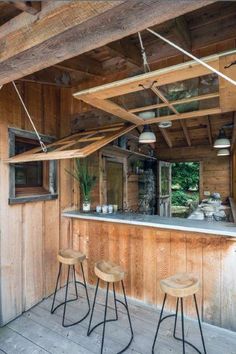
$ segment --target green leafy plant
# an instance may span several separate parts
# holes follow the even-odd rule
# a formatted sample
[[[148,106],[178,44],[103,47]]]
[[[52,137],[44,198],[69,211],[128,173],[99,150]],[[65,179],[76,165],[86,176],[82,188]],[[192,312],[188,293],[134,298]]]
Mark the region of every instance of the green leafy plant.
[[[171,201],[172,205],[177,206],[186,206],[188,201],[189,197],[185,192],[180,190],[177,190],[172,192],[172,196]]]
[[[75,159],[75,167],[73,171],[66,170],[66,172],[70,174],[77,182],[79,182],[82,193],[83,199],[85,201],[90,201],[91,197],[91,192],[96,183],[97,177],[89,172],[88,160],[84,159],[82,161],[79,159]]]
[[[195,162],[182,162],[178,163],[173,163],[172,166],[172,185],[177,186],[175,185],[179,185],[180,189],[186,191],[187,191],[191,188],[197,188],[198,190],[199,178],[199,163]]]

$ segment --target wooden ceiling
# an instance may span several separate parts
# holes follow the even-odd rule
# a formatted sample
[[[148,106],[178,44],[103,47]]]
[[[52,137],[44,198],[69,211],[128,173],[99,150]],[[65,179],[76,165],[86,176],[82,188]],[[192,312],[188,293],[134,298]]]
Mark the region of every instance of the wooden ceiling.
[[[133,17],[138,13],[142,14],[139,19],[140,26],[136,25],[137,30],[145,27],[143,18],[146,12],[146,23],[156,31],[199,57],[205,56],[236,48],[236,2],[228,1],[199,1],[193,6],[192,2],[181,0],[179,4],[179,9],[175,7],[177,2],[171,0],[170,10],[166,18],[161,10],[155,8],[155,0],[149,0],[149,10],[145,1],[139,1],[139,7],[131,0],[128,5],[133,8]],[[71,51],[66,42],[64,48],[53,65],[48,60],[49,67],[29,75],[21,76],[20,80],[47,84],[70,88],[81,89],[92,87],[136,75],[143,72],[140,48],[136,31],[130,29],[128,25],[124,26],[121,19],[117,17],[119,25],[124,28],[124,34],[129,32],[134,33],[125,37],[119,34],[120,39],[112,42],[103,39],[106,44],[91,50],[87,50],[88,46],[81,42],[84,46],[86,53],[72,57]],[[221,115],[207,116],[189,119],[184,121],[178,120],[173,122],[172,127],[162,132],[155,123],[152,127],[157,135],[157,146],[176,147],[184,146],[211,145],[216,136],[220,127],[225,124],[231,123],[235,120],[232,112]],[[142,31],[142,36],[151,70],[155,70],[184,62],[188,59],[169,46],[156,38],[146,31]],[[21,16],[26,16],[25,21],[34,23],[34,18],[45,11],[43,2],[18,1],[12,2],[0,2],[0,24],[4,31],[0,32],[0,48],[2,35],[8,34],[8,26],[12,20],[16,20]],[[101,1],[98,10],[103,17],[103,12],[107,11],[107,22],[111,23],[110,10],[115,15],[116,8],[127,12],[128,6],[124,1],[110,2],[109,8],[105,8],[107,1]],[[13,61],[6,67],[5,63],[8,59],[2,62],[0,57],[0,79],[7,77],[16,79],[18,75],[12,74]],[[110,39],[117,37],[114,28],[110,28],[104,21],[104,33],[108,27],[111,31]],[[36,64],[35,68],[43,67],[37,61],[36,49],[31,52]],[[71,26],[64,18],[66,25],[64,30],[73,31]],[[228,128],[226,132],[229,137],[233,136],[233,129]],[[52,40],[50,44],[50,51],[46,50],[47,55],[54,51]],[[83,10],[83,17],[88,10],[84,0]],[[79,13],[79,6],[75,5],[72,11]],[[100,31],[97,40],[97,44],[102,43]],[[40,30],[37,45],[40,50]],[[93,108],[86,106],[85,110],[92,112]],[[33,69],[28,70],[23,67],[22,73],[28,72]],[[180,14],[181,10],[183,14],[175,18],[174,13]],[[59,35],[59,26],[55,31],[55,35]],[[182,5],[186,5],[186,10],[180,9]],[[77,19],[73,18],[73,23],[77,25]],[[59,42],[55,40],[55,46],[56,50]],[[26,41],[28,46],[24,50],[32,50]],[[59,61],[66,56],[72,58]],[[82,115],[78,111],[77,120]],[[57,6],[59,12],[60,4],[50,6]],[[77,53],[82,49],[76,48]],[[3,78],[1,71],[5,73]],[[130,23],[134,20],[132,16]],[[94,28],[92,23],[90,29]],[[85,30],[84,34],[89,35]],[[78,36],[78,41],[82,40]],[[14,56],[14,50],[11,51]]]

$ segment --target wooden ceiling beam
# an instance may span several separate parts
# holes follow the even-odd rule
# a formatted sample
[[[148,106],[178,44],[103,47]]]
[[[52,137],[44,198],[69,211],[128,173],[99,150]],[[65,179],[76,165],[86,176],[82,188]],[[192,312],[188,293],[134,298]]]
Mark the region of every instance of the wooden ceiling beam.
[[[169,134],[167,130],[168,129],[164,129],[159,127],[159,129],[163,137],[169,148],[172,148],[173,147],[173,143],[172,142]]]
[[[27,13],[31,15],[36,15],[41,9],[41,2],[39,1],[9,1],[7,2],[16,8]]]
[[[76,72],[72,71],[64,70],[62,68],[54,67],[50,67],[19,79],[20,81],[29,82],[34,82],[42,84],[59,86],[62,87],[72,87],[81,84],[81,82],[85,82],[89,78],[88,74],[80,72]]]
[[[169,0],[168,2],[164,0],[134,0],[124,1],[95,1],[91,2],[87,1],[58,2],[50,2],[41,9],[40,16],[32,16],[34,20],[26,18],[24,21],[16,19],[16,23],[12,20],[11,25],[0,29],[0,46],[1,50],[0,61],[0,85],[30,74],[37,71],[93,49],[97,48],[142,30],[148,27],[159,24],[182,15],[186,13],[216,2],[213,0],[200,0],[196,2],[187,0]]]
[[[182,16],[175,19],[175,25],[172,31],[173,31],[173,33],[177,39],[178,42],[184,49],[189,50],[191,51],[192,47],[192,43],[190,33],[187,22],[186,21],[184,17],[185,16]]]
[[[80,57],[76,58],[72,58],[53,66],[57,67],[57,68],[69,71],[80,72],[97,77],[101,77],[103,72],[103,68],[101,64],[96,60],[91,58],[87,55],[81,55]]]
[[[189,132],[187,126],[186,121],[182,120],[180,120],[180,124],[182,128],[186,142],[187,142],[188,146],[189,146],[193,145],[191,144],[191,140]]]
[[[210,118],[208,115],[206,118],[207,126],[207,130],[209,143],[212,147],[213,145],[213,141],[212,134],[211,123]]]
[[[129,38],[125,38],[118,41],[110,43],[107,46],[111,52],[115,55],[122,56],[120,57],[124,58],[135,66],[139,68],[143,66],[141,50],[134,45]]]

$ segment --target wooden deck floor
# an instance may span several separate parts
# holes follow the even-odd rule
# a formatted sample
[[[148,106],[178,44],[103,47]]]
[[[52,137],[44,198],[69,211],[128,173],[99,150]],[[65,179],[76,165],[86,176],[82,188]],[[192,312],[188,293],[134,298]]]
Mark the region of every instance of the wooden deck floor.
[[[67,328],[61,327],[62,309],[58,309],[56,314],[50,315],[50,309],[52,298],[48,298],[6,326],[0,329],[0,353],[15,354],[23,353],[25,354],[48,353],[63,354],[61,353],[76,354],[82,354],[99,353],[101,338],[101,329],[98,328],[96,332],[92,333],[88,338],[86,334],[88,323],[88,318],[78,325]],[[130,310],[134,329],[134,339],[130,347],[125,353],[141,354],[151,353],[151,348],[157,320],[159,312],[151,307],[142,305],[139,302],[129,301]],[[203,327],[208,354],[236,354],[236,333],[225,330],[212,326],[204,324]],[[110,354],[117,353],[128,342],[129,334],[129,328],[125,312],[121,305],[119,305],[119,321],[107,325],[104,352]],[[181,344],[172,339],[173,319],[170,319],[163,323],[156,349],[156,353],[164,354],[171,353],[177,354],[182,352]],[[68,304],[67,318],[68,322],[74,321],[86,311],[86,303],[84,297],[80,297],[80,303],[76,302]],[[202,349],[197,324],[194,320],[186,320],[186,338],[191,341]],[[100,321],[103,314],[104,293],[101,290],[98,297],[98,304],[94,319]],[[89,291],[91,300],[95,290],[90,287]],[[63,298],[63,290],[60,290],[58,298],[59,300]],[[194,350],[188,347],[186,353],[196,353]],[[110,317],[115,313],[111,310],[109,310]]]

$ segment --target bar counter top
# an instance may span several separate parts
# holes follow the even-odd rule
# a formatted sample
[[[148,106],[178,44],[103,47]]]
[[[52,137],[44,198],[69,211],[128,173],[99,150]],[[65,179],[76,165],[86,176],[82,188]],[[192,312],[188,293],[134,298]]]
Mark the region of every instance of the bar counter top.
[[[161,217],[157,215],[149,215],[129,213],[123,213],[101,214],[95,213],[97,212],[84,213],[77,210],[73,210],[71,211],[64,211],[62,216],[66,217],[82,219],[88,220],[92,220],[116,223],[125,224],[136,225],[166,229],[170,229],[184,231],[194,232],[207,234],[214,235],[219,235],[229,237],[236,237],[236,223],[224,222],[210,222],[198,220],[191,220],[173,217],[174,218],[166,217]]]

